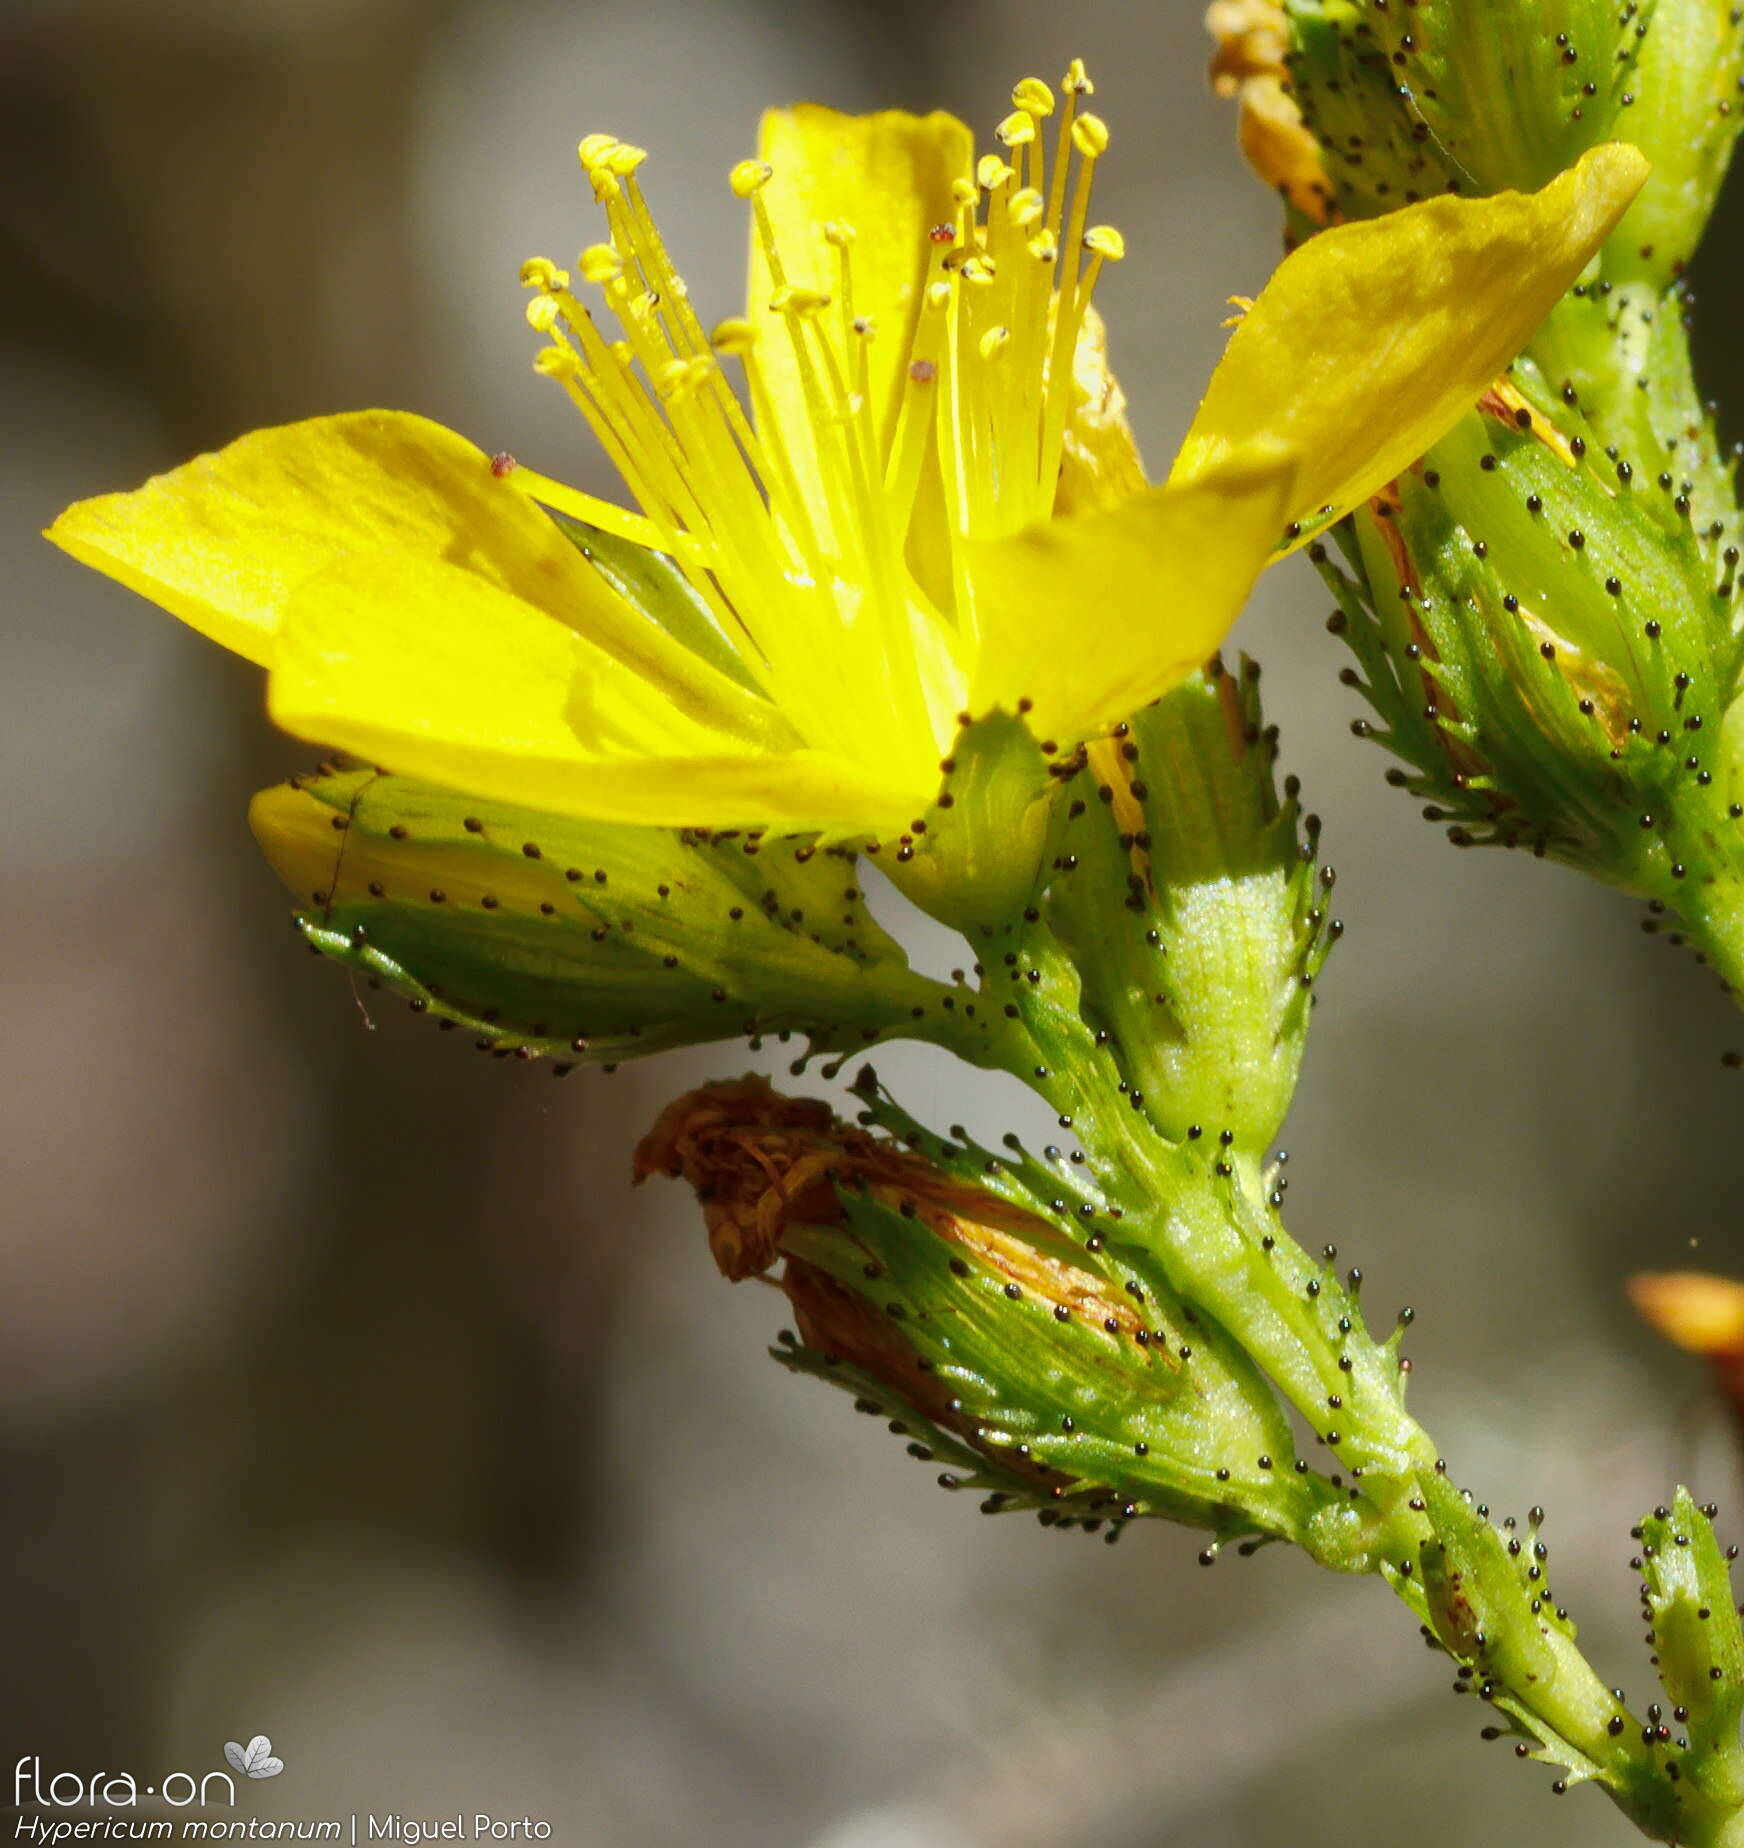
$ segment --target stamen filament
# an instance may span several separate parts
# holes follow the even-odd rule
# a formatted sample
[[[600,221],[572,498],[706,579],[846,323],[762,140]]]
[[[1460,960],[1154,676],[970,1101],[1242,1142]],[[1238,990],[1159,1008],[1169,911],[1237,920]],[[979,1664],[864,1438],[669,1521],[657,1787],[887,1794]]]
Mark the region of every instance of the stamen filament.
[[[1086,229],[1096,162],[1107,146],[1106,128],[1078,102],[1093,86],[1074,60],[1057,94],[1033,77],[1016,85],[995,149],[950,184],[949,222],[936,228],[901,365],[871,343],[898,337],[907,291],[888,299],[889,257],[854,263],[855,225],[794,223],[806,193],[764,194],[774,170],[758,159],[734,167],[731,188],[747,204],[773,326],[731,320],[706,333],[638,184],[644,151],[602,134],[578,147],[610,240],[583,251],[576,267],[616,313],[622,337],[608,341],[552,262],[531,259],[522,280],[538,291],[528,318],[552,342],[537,363],[563,385],[623,478],[639,514],[518,469],[519,492],[623,540],[670,554],[780,720],[803,741],[928,783],[971,683],[979,634],[966,542],[1007,536],[1052,514],[1075,392],[1074,365],[1099,273],[1121,254],[1116,232]],[[728,353],[743,365],[742,388],[722,368]],[[674,697],[701,697],[675,672]],[[870,238],[886,232],[875,214],[859,227]]]

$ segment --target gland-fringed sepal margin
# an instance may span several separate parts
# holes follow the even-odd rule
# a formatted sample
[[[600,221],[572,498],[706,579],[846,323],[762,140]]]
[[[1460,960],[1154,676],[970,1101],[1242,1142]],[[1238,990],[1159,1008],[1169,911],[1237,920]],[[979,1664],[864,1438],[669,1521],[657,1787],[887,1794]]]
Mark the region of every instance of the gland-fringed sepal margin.
[[[735,1037],[804,1036],[813,1052],[846,1052],[898,1033],[924,1038],[948,1014],[953,1042],[973,1046],[978,1024],[958,1011],[951,991],[912,972],[901,949],[867,911],[853,854],[800,841],[576,821],[461,795],[369,770],[345,770],[269,789],[256,798],[250,817],[268,855],[299,901],[297,924],[312,947],[408,995],[414,1008],[470,1030],[486,1050],[555,1059],[558,1069]]]

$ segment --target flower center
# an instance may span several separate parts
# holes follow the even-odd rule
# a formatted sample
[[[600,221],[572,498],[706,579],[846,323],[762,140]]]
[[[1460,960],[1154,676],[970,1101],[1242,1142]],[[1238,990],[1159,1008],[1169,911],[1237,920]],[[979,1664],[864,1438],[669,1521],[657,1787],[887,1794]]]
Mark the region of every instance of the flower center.
[[[1076,60],[1065,77],[1062,104],[1041,80],[1024,79],[995,135],[1003,147],[950,185],[951,213],[914,252],[903,327],[883,327],[856,290],[856,249],[869,250],[877,273],[890,271],[880,225],[827,220],[800,238],[780,233],[768,202],[771,165],[742,161],[729,176],[733,191],[748,202],[772,320],[764,329],[734,317],[705,332],[661,239],[637,179],[646,152],[607,135],[589,135],[578,149],[610,238],[581,252],[577,270],[615,315],[622,337],[609,340],[557,265],[536,257],[523,267],[532,326],[550,339],[535,364],[566,389],[635,497],[642,517],[604,508],[524,469],[513,479],[534,497],[671,555],[754,680],[808,743],[933,774],[972,679],[978,625],[960,541],[1002,538],[1052,514],[1073,397],[1073,359],[1101,266],[1124,253],[1117,231],[1087,225],[1094,170],[1109,142],[1105,124],[1079,107],[1093,87]],[[877,339],[908,342],[895,393],[881,403],[870,350]],[[1058,115],[1052,162],[1044,151],[1044,123]],[[743,397],[723,372],[723,358],[741,368]]]

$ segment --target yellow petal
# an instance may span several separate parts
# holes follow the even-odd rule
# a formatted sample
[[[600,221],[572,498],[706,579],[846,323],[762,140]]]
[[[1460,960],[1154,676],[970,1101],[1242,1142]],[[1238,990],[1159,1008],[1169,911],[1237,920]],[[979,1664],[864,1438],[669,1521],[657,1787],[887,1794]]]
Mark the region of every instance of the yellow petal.
[[[772,710],[647,620],[615,593],[528,494],[494,474],[490,459],[472,443],[435,422],[405,413],[372,411],[321,418],[256,432],[151,481],[138,490],[78,503],[61,515],[46,535],[82,561],[123,582],[222,644],[265,666],[274,660],[274,634],[291,599],[303,584],[342,557],[380,552],[447,562],[540,608],[665,687],[691,715],[758,736],[771,736]]]
[[[216,641],[262,665],[271,662],[273,632],[296,586],[347,553],[397,550],[450,560],[515,593],[536,598],[543,588],[589,592],[590,571],[542,513],[491,473],[489,461],[476,447],[434,422],[402,413],[369,410],[261,430],[150,481],[138,490],[83,501],[63,512],[46,535],[74,556],[140,592]]]
[[[1287,451],[1254,445],[1240,463],[1147,491],[1109,509],[1039,524],[1011,539],[968,546],[969,567],[983,647],[972,699],[973,710],[1031,702],[1031,728],[1066,747],[1126,715],[1185,679],[1218,648],[1268,559],[1295,493],[1296,461]]]
[[[913,791],[890,790],[828,754],[802,750],[770,752],[688,718],[654,687],[582,638],[503,589],[453,564],[380,555],[342,559],[303,587],[284,613],[268,688],[269,713],[282,728],[394,770],[463,791],[575,816],[711,828],[773,825],[838,833],[899,827],[917,811]]]
[[[1629,1279],[1628,1292],[1636,1309],[1657,1332],[1685,1351],[1708,1357],[1744,1356],[1744,1282],[1701,1273],[1640,1273]]]
[[[1472,200],[1441,197],[1319,235],[1285,260],[1235,331],[1177,459],[1170,479],[1182,483],[1221,466],[1258,437],[1298,450],[1303,464],[1293,516],[1318,521],[1360,503],[1411,464],[1466,411],[1510,363],[1614,227],[1647,175],[1646,161],[1634,148],[1614,142],[1597,148],[1541,191]]]
[[[766,112],[761,125],[758,152],[773,174],[758,196],[770,219],[787,282],[837,295],[839,252],[826,241],[821,227],[831,222],[852,226],[857,234],[846,252],[851,274],[853,314],[869,318],[873,328],[867,353],[873,426],[882,445],[888,445],[930,255],[929,230],[955,217],[950,184],[971,174],[973,136],[964,124],[942,111],[919,117],[897,110],[856,117],[812,104]],[[749,316],[758,334],[757,358],[780,430],[791,449],[809,499],[818,506],[817,467],[810,431],[811,417],[792,344],[768,307],[774,287],[765,253],[754,235],[750,265]],[[842,350],[842,316],[837,302],[820,317],[819,328]]]
[[[1064,432],[1061,465],[1054,510],[1057,517],[1113,505],[1143,490],[1147,484],[1142,458],[1126,416],[1126,397],[1108,366],[1106,326],[1094,306],[1086,308],[1072,367],[1072,402]]]

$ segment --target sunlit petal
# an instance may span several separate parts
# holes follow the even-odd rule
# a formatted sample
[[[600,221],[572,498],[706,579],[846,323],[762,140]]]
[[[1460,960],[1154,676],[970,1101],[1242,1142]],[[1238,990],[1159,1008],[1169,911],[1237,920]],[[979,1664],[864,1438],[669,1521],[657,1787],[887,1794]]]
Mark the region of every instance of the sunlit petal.
[[[796,749],[778,754],[684,717],[656,688],[577,635],[497,586],[452,565],[377,555],[341,561],[303,587],[285,612],[269,686],[269,712],[282,728],[408,775],[553,812],[603,819],[714,827],[773,824],[842,833],[914,807],[915,795],[875,785],[827,754]]]
[[[1092,734],[1184,680],[1218,648],[1274,548],[1282,520],[1295,495],[1296,459],[1283,449],[1261,453],[1257,446],[1243,462],[1146,492],[1109,509],[1035,526],[1015,538],[974,548],[970,568],[986,644],[972,704],[1016,709],[1027,700],[1036,732],[1064,744]]]
[[[1285,260],[1235,331],[1174,465],[1170,480],[1183,484],[1227,463],[1258,437],[1282,442],[1303,460],[1293,517],[1319,525],[1360,503],[1412,463],[1468,409],[1508,365],[1615,226],[1646,177],[1646,162],[1631,146],[1602,145],[1541,191],[1475,200],[1443,197],[1321,234]]]

